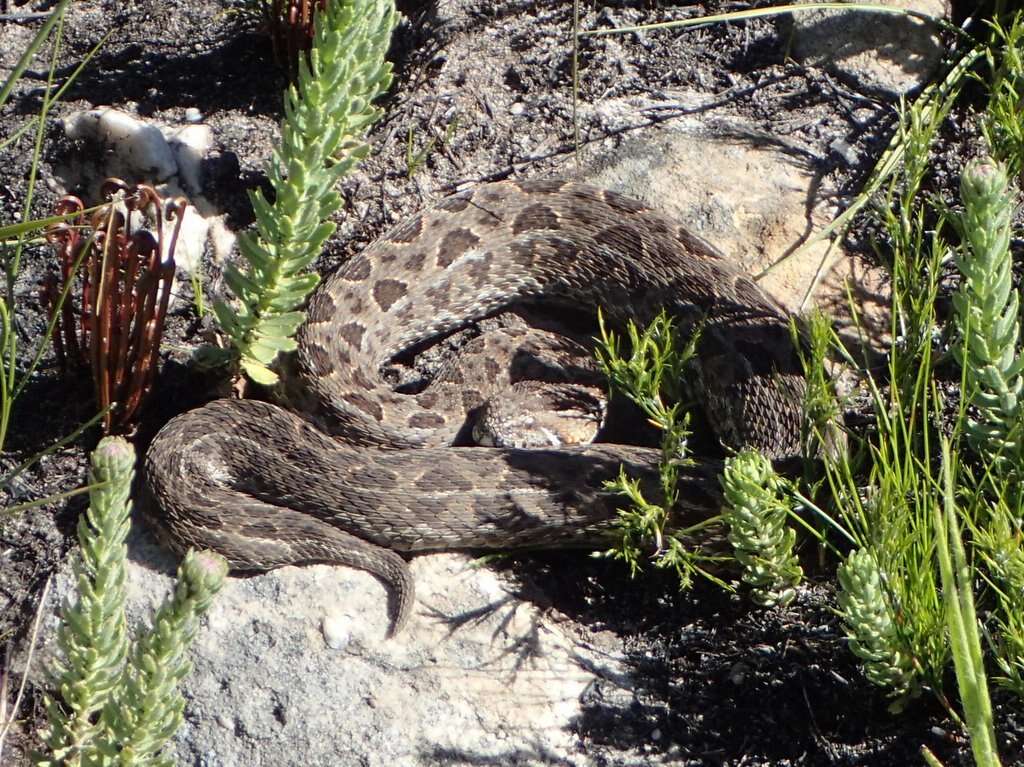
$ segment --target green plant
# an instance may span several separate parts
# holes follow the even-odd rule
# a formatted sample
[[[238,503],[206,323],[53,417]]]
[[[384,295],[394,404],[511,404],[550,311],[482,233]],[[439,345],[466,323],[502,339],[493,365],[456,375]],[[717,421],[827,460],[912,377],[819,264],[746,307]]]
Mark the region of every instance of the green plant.
[[[1007,165],[1010,176],[1015,177],[1024,171],[1024,13],[1018,12],[1007,27],[1002,24],[998,15],[991,23],[993,38],[985,53],[988,71],[988,78],[979,77],[989,90],[989,101],[982,120],[982,128],[988,145],[994,157]]]
[[[90,481],[90,509],[78,520],[80,555],[75,564],[77,602],[63,606],[57,639],[60,655],[49,668],[60,700],[45,697],[48,724],[41,734],[46,751],[35,756],[37,765],[171,765],[160,751],[181,723],[183,700],[175,685],[190,671],[185,655],[198,627],[198,621],[221,586],[228,570],[225,559],[211,552],[189,553],[181,564],[173,596],[158,611],[153,627],[139,637],[133,648],[129,648],[124,612],[126,539],[130,524],[130,494],[136,453],[124,439],[113,437],[102,440],[93,454]]]
[[[934,506],[933,517],[936,532],[937,556],[942,582],[947,624],[960,696],[971,737],[971,746],[978,767],[998,767],[1000,761],[997,753],[991,702],[989,697],[973,589],[974,571],[968,562],[956,508],[956,481],[954,475],[957,462],[947,439],[943,439],[941,447],[942,459],[942,504]]]
[[[22,256],[29,236],[70,217],[56,217],[40,220],[32,218],[31,214],[48,114],[107,39],[107,34],[95,45],[61,85],[57,87],[57,65],[61,52],[63,21],[71,0],[60,0],[11,71],[0,91],[0,108],[6,103],[19,79],[29,67],[35,55],[49,41],[53,44],[44,96],[38,114],[0,143],[0,151],[5,151],[35,126],[36,132],[32,150],[32,160],[25,190],[21,223],[0,225],[0,259],[3,265],[5,282],[0,301],[0,450],[4,448],[15,402],[36,371],[50,338],[43,340],[27,366],[19,366],[18,334],[15,327],[18,313],[15,285],[19,275]],[[37,457],[23,463],[22,468],[31,464]]]
[[[728,539],[742,568],[742,580],[752,587],[751,596],[755,603],[765,606],[788,605],[796,595],[794,587],[800,583],[803,573],[793,549],[797,532],[786,523],[790,510],[787,498],[790,494],[768,460],[755,450],[745,450],[726,461],[721,480],[725,500],[724,519],[729,529]]]
[[[1014,205],[1005,168],[988,161],[970,163],[962,172],[961,197],[965,208],[960,226],[964,243],[956,258],[956,264],[963,276],[960,290],[953,298],[961,339],[955,350],[963,370],[963,392],[965,400],[976,409],[977,415],[967,419],[965,431],[972,448],[999,470],[1019,469],[1024,453],[1020,444],[1024,427],[1024,361],[1018,356],[1019,332],[1019,297],[1012,284],[1012,259],[1009,248]]]
[[[985,527],[972,529],[974,548],[984,568],[986,579],[995,599],[995,605],[992,612],[989,640],[994,649],[995,661],[1002,675],[993,678],[996,683],[1009,690],[1019,698],[1024,699],[1024,533],[1020,508],[1011,507],[1007,499],[1014,494],[1004,492],[999,494],[983,513],[987,516]],[[963,516],[970,519],[973,509],[968,508]]]
[[[218,323],[235,345],[243,371],[257,383],[272,384],[278,377],[269,367],[279,353],[295,349],[294,335],[305,316],[300,308],[319,280],[318,274],[305,271],[320,253],[321,248],[336,226],[329,220],[341,204],[335,183],[369,153],[369,146],[360,138],[382,111],[371,104],[391,83],[391,65],[384,60],[396,16],[392,0],[340,0],[329,4],[318,18],[313,46],[307,58],[300,57],[297,81],[287,90],[280,146],[269,163],[268,174],[274,200],[271,204],[258,189],[250,195],[256,217],[256,231],[244,233],[239,239],[239,249],[249,268],[244,272],[232,264],[225,271],[225,281],[239,303],[236,309],[224,302],[213,303]]]
[[[419,149],[415,149],[415,130],[410,126],[407,133],[406,150],[406,171],[407,177],[412,178],[424,164],[437,145],[446,146],[450,143],[458,128],[459,121],[457,116],[447,124],[443,135],[440,139],[436,136],[430,136]]]
[[[685,344],[681,343],[672,319],[662,311],[642,332],[632,320],[627,326],[629,357],[625,355],[619,337],[607,328],[599,313],[600,337],[597,352],[599,362],[612,390],[621,392],[635,403],[661,434],[661,459],[658,467],[660,496],[655,503],[644,497],[639,479],[629,477],[623,469],[615,480],[607,482],[605,487],[629,499],[630,507],[621,512],[618,524],[620,536],[618,547],[604,554],[626,561],[634,575],[653,548],[655,566],[675,569],[683,589],[690,586],[695,572],[722,585],[702,564],[722,559],[695,548],[687,542],[698,532],[720,523],[720,517],[713,517],[684,528],[671,526],[671,512],[678,500],[679,469],[687,464],[688,414],[684,413],[682,388],[685,368],[695,352],[699,331],[692,332]]]
[[[849,646],[852,652],[864,662],[865,675],[874,684],[887,688],[895,701],[893,708],[898,710],[922,690],[920,676],[912,654],[906,651],[907,643],[898,626],[897,611],[887,574],[879,566],[871,549],[859,548],[852,551],[838,570],[838,577],[841,588],[838,595],[839,608],[844,620]]]
[[[1018,595],[1024,587],[1024,553],[1021,549],[1021,498],[1015,474],[1019,469],[1019,308],[1011,282],[1008,246],[1012,200],[1004,170],[987,161],[965,167],[961,184],[965,214],[953,216],[942,203],[918,193],[929,166],[930,146],[935,127],[913,108],[904,116],[903,169],[878,214],[885,228],[893,273],[893,343],[887,390],[867,376],[878,427],[876,436],[856,441],[854,457],[824,456],[834,506],[856,547],[840,570],[840,609],[853,649],[864,661],[868,679],[888,688],[897,708],[922,689],[931,689],[943,703],[944,670],[952,659],[969,734],[978,764],[998,765],[980,638],[982,628],[989,634],[993,660],[1004,675],[995,681],[1019,693],[1020,670],[1024,668],[1024,627]],[[960,338],[951,347],[963,370],[961,407],[950,409],[936,383],[935,347],[944,340],[934,313],[943,257],[950,251],[943,236],[950,222],[957,225],[963,244],[954,261],[965,275],[954,301]],[[985,462],[974,476],[949,444],[960,433]],[[980,579],[990,586],[989,593],[973,591]],[[975,600],[995,609],[979,614]],[[951,649],[943,647],[948,632]]]

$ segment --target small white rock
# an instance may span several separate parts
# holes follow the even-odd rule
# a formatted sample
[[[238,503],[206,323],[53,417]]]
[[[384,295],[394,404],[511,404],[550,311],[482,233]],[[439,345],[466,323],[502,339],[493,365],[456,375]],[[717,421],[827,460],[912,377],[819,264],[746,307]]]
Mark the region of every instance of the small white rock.
[[[321,628],[327,646],[335,650],[343,650],[348,646],[352,638],[352,621],[349,616],[338,614],[331,614],[324,617]]]
[[[185,120],[190,123],[197,123],[202,121],[203,116],[200,110],[194,107],[190,107],[185,110]]]
[[[171,148],[158,127],[144,122],[122,111],[113,109],[101,109],[74,113],[64,120],[65,134],[72,139],[92,139],[101,142],[113,153],[107,161],[107,174],[129,179],[144,179],[154,183],[164,182],[178,171],[177,164]]]
[[[513,116],[517,116],[522,115],[525,111],[525,105],[521,102],[515,102],[510,106],[509,111]]]

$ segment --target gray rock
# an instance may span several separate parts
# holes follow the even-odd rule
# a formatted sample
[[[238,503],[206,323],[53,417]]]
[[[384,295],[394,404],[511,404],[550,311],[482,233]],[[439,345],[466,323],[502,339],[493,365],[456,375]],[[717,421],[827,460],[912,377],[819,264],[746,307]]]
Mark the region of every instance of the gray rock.
[[[173,743],[176,764],[216,767],[281,767],[285,765],[332,765],[542,764],[587,765],[587,758],[571,756],[578,750],[572,722],[581,713],[585,691],[597,680],[613,680],[626,698],[630,697],[618,654],[586,643],[565,620],[513,599],[500,576],[463,555],[443,554],[415,558],[412,564],[418,587],[416,613],[399,637],[385,640],[387,624],[384,587],[364,572],[333,566],[289,567],[247,578],[230,577],[207,614],[190,656],[195,668],[183,683],[187,716]],[[128,616],[130,627],[145,626],[172,587],[174,559],[150,542],[148,531],[140,523],[130,536],[128,578]],[[44,662],[54,651],[56,610],[49,610],[31,674],[39,683]],[[55,579],[51,606],[74,597],[69,564]]]
[[[871,346],[880,349],[888,344],[889,298],[885,271],[849,256],[826,239],[815,241],[813,236],[833,220],[837,209],[821,185],[816,166],[805,147],[787,145],[784,140],[755,131],[738,118],[693,118],[675,120],[623,143],[613,154],[596,163],[586,175],[587,181],[638,198],[678,219],[727,254],[739,261],[764,289],[795,313],[817,305],[833,316],[846,339],[855,343],[860,337],[847,302],[847,284],[858,302],[858,319]],[[599,108],[611,110],[631,110],[632,106],[606,102]]]
[[[794,12],[793,17],[793,51],[795,58],[809,65],[823,67],[865,91],[890,96],[900,96],[924,86],[931,78],[941,61],[944,51],[938,37],[937,25],[917,18],[852,10]],[[916,11],[939,19],[948,17],[950,9],[948,0],[879,0],[882,4]]]

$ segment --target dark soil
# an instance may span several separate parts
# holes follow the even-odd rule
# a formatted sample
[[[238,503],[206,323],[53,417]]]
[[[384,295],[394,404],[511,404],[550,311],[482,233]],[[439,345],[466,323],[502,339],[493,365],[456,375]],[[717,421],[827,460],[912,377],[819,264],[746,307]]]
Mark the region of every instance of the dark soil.
[[[923,697],[898,716],[888,712],[886,698],[863,678],[834,617],[830,572],[816,569],[808,551],[811,583],[789,609],[761,611],[704,583],[681,595],[666,575],[631,583],[616,564],[567,554],[529,558],[514,565],[528,595],[533,582],[558,611],[572,616],[595,635],[623,641],[640,684],[626,704],[601,683],[589,690],[583,717],[574,723],[581,749],[597,765],[643,764],[648,755],[675,756],[680,763],[746,765],[901,765],[920,762],[919,749],[927,745],[946,765],[971,764],[969,746],[934,698]],[[572,4],[563,0],[520,0],[420,3],[407,0],[393,44],[394,86],[383,104],[387,112],[370,137],[376,154],[343,183],[344,207],[319,267],[327,271],[372,240],[387,226],[455,187],[506,177],[574,174],[571,75]],[[76,110],[110,105],[162,123],[184,124],[184,110],[195,106],[215,131],[215,148],[204,166],[210,197],[237,231],[253,220],[244,189],[263,184],[262,168],[275,142],[284,80],[255,16],[208,0],[99,1],[71,5],[57,75],[66,76],[108,30],[112,35],[49,117],[32,216],[49,215],[63,189],[56,170],[77,147],[65,140],[58,119]],[[583,39],[580,53],[582,102],[640,95],[670,99],[673,87],[694,87],[723,97],[715,110],[738,115],[805,148],[839,197],[854,194],[893,129],[893,106],[786,59],[786,33],[773,21],[713,26],[688,33],[658,32]],[[0,642],[16,642],[27,632],[42,585],[72,544],[79,503],[46,503],[0,519]],[[0,465],[4,474],[70,433],[94,413],[88,381],[63,379],[49,350],[18,400]],[[169,318],[162,384],[150,406],[149,429],[201,399],[208,384],[183,366],[207,325],[189,300],[179,300]],[[2,488],[5,506],[65,492],[84,483],[87,453],[98,436],[89,433],[43,456]],[[24,367],[43,338],[46,317],[38,296],[38,283],[53,258],[46,247],[27,248],[16,283],[19,359]],[[0,167],[0,223],[20,219],[29,180],[34,130],[5,151]],[[581,6],[583,29],[683,17],[691,3],[615,2],[601,6],[587,0]],[[638,111],[629,125],[614,124],[589,109],[579,127],[586,163],[646,126],[678,115],[669,109]],[[944,137],[934,188],[949,197],[962,158],[976,151],[969,94]],[[9,136],[38,113],[49,53],[45,49],[0,115],[0,138]],[[1024,720],[1009,700],[997,698],[997,719],[1005,764],[1024,763]],[[0,19],[0,58],[9,68],[41,22],[25,23]],[[203,265],[207,295],[219,295],[221,266],[207,258]],[[27,733],[38,723],[39,701],[31,696],[22,709]],[[713,1],[694,9],[709,13],[733,9],[735,4]],[[1,14],[47,10],[2,2]],[[856,148],[852,158],[828,149],[838,139]],[[423,160],[410,174],[409,145]]]

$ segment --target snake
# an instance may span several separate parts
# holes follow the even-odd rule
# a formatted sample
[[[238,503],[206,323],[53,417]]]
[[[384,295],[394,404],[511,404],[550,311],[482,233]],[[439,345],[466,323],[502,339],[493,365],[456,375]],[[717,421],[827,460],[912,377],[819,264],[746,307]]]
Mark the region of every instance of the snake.
[[[144,510],[162,540],[179,553],[196,546],[221,553],[235,571],[263,571],[287,565],[330,563],[367,570],[387,586],[391,635],[407,624],[416,598],[407,556],[429,551],[597,548],[608,545],[626,500],[606,484],[625,472],[656,498],[660,452],[656,448],[620,443],[552,444],[526,448],[467,445],[460,438],[483,395],[472,382],[448,397],[432,388],[403,392],[386,378],[388,364],[519,306],[602,319],[612,328],[649,324],[662,310],[680,326],[701,328],[692,368],[697,404],[720,443],[733,449],[752,445],[774,460],[799,455],[805,384],[788,313],[730,258],[679,223],[639,201],[607,190],[567,180],[504,180],[463,190],[400,222],[322,281],[309,299],[288,369],[286,405],[260,399],[217,399],[168,420],[148,447],[143,465]],[[676,514],[715,514],[721,503],[716,459],[688,461],[680,466]]]

